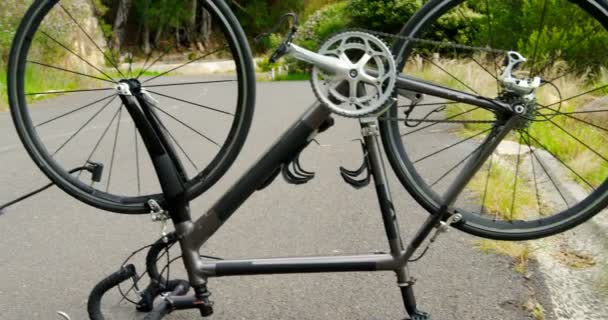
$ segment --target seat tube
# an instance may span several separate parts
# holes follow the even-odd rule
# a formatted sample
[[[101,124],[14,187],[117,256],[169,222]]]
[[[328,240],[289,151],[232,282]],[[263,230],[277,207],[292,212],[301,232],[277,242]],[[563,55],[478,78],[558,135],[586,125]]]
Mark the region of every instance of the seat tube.
[[[392,255],[397,257],[403,252],[404,247],[400,232],[397,218],[391,196],[385,167],[378,138],[379,134],[377,122],[374,119],[369,121],[365,119],[361,121],[362,133],[364,140],[371,173],[373,177],[376,191],[378,198],[386,234]]]
[[[362,134],[364,138],[369,166],[373,178],[385,229],[392,256],[397,260],[399,256],[404,252],[404,247],[396,214],[392,199],[388,182],[387,174],[379,144],[377,123],[375,119],[370,121],[364,120],[361,121]],[[413,287],[413,282],[410,276],[407,262],[403,264],[396,264],[395,271],[398,286],[401,292],[403,301],[407,314],[411,316],[420,314],[417,308]]]

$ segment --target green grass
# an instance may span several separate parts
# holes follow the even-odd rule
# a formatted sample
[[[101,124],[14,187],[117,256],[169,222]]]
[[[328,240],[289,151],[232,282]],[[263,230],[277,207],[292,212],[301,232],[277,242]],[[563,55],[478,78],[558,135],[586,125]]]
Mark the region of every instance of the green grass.
[[[8,103],[7,86],[6,81],[7,83],[7,75],[4,67],[1,67],[0,70],[0,112],[8,109]]]
[[[278,75],[276,76],[274,81],[306,81],[310,80],[310,76],[309,74],[301,73],[293,73],[289,74],[284,74]]]
[[[515,171],[516,164],[514,159],[512,165],[496,161],[492,161],[492,166],[486,165],[485,170],[481,170],[472,180],[468,185],[469,189],[476,194],[479,201],[479,205],[484,202],[485,213],[495,217],[500,220],[504,220],[509,221],[519,219],[526,219],[529,212],[537,212],[537,203],[533,187],[533,183],[519,173],[516,186]],[[516,190],[515,195],[515,199],[512,191]]]
[[[99,88],[112,84],[85,78],[75,75],[70,75],[60,71],[50,70],[35,66],[30,65],[26,70],[26,88],[28,93],[41,92],[45,92],[53,90],[59,91],[66,90],[73,90],[87,88]],[[3,67],[0,71],[0,111],[8,111],[7,78],[6,71]],[[40,101],[57,96],[58,95],[40,95],[38,96],[28,96],[28,102]],[[146,71],[141,75],[147,77],[153,77],[161,74],[161,72],[151,71]],[[112,71],[108,71],[107,74],[114,79],[121,79],[120,74],[116,70]],[[137,69],[130,72],[133,76],[138,75],[141,69]],[[104,78],[102,75],[100,78]]]
[[[476,246],[481,252],[495,254],[504,255],[512,258],[513,266],[515,271],[522,274],[526,274],[528,271],[528,267],[530,256],[532,251],[527,243],[519,242],[512,242],[489,240],[481,240],[476,242]]]

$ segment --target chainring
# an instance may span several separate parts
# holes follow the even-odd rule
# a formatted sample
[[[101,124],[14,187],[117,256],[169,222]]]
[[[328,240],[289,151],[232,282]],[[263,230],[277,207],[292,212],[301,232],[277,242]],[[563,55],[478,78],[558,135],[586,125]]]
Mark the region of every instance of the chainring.
[[[369,33],[362,31],[344,31],[334,35],[322,44],[319,54],[339,59],[349,66],[347,74],[331,74],[315,66],[312,71],[311,83],[314,92],[319,100],[333,112],[344,117],[359,118],[379,115],[390,107],[397,79],[396,63],[391,51],[381,39]]]

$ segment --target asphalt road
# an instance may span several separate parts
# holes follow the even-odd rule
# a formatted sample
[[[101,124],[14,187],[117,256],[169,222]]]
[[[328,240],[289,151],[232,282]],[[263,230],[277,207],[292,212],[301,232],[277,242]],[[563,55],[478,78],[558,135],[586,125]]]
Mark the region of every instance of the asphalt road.
[[[0,220],[0,319],[57,319],[56,310],[67,312],[74,319],[86,319],[86,303],[89,292],[100,279],[117,270],[124,258],[134,250],[159,238],[160,227],[145,216],[122,216],[93,209],[69,197],[57,189],[53,189],[7,210]],[[339,120],[335,128],[319,137],[322,147],[312,145],[302,157],[303,166],[317,172],[317,178],[307,185],[295,187],[279,179],[264,191],[256,193],[213,239],[205,246],[202,253],[229,258],[365,253],[388,250],[373,187],[357,191],[342,182],[338,172],[338,166],[357,167],[362,158],[359,144],[350,141],[358,136],[357,121]],[[210,283],[216,312],[212,319],[404,319],[404,313],[394,275],[389,273],[349,273],[341,274],[261,276],[212,279]],[[474,247],[475,238],[453,230],[440,239],[423,260],[412,266],[412,273],[417,280],[416,291],[421,309],[430,312],[434,319],[526,319],[530,315],[521,308],[533,291],[551,313],[541,275],[535,272],[529,281],[512,271],[508,258],[480,253]],[[194,216],[203,212],[315,99],[307,83],[259,83],[257,109],[249,140],[234,166],[217,187],[192,203]],[[18,141],[8,114],[0,112],[0,204],[47,182],[31,161]],[[426,214],[412,199],[391,173],[392,191],[404,238],[409,238],[420,225]],[[132,164],[133,148],[126,141],[116,158],[114,190],[133,190],[134,173]],[[116,297],[111,297],[105,310],[111,313],[110,319],[141,319],[127,303],[116,305]],[[90,136],[84,131],[82,142],[74,141],[73,150],[66,150],[61,159],[78,164],[86,150],[82,147]],[[61,126],[49,130],[50,141],[59,145],[71,132]],[[437,139],[449,139],[448,133],[437,132],[419,137],[420,146],[433,145]],[[181,311],[167,319],[197,319],[197,313]],[[142,178],[142,190],[155,189],[153,177]],[[41,108],[34,112],[44,119],[49,111]],[[89,133],[99,135],[104,127],[98,126]],[[187,107],[177,103],[172,108],[183,111]],[[179,265],[173,265],[172,274],[180,274]],[[194,93],[185,90],[182,97],[192,97]],[[220,121],[208,124],[221,126]]]

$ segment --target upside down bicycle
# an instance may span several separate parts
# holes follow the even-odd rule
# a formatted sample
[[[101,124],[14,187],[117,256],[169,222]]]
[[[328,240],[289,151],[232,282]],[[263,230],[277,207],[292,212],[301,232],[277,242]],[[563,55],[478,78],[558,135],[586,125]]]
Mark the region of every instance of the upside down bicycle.
[[[91,319],[104,319],[100,300],[107,291],[132,279],[139,295],[137,310],[148,313],[145,319],[159,319],[176,310],[198,309],[204,318],[214,313],[207,280],[214,277],[296,273],[394,271],[410,319],[427,319],[429,315],[418,310],[408,269],[409,261],[436,228],[439,232],[450,226],[479,237],[504,240],[528,240],[554,235],[583,223],[607,207],[608,193],[605,141],[607,129],[591,117],[608,110],[579,107],[600,97],[608,86],[599,75],[572,89],[568,84],[583,71],[602,71],[603,60],[573,55],[571,48],[592,37],[588,52],[605,52],[608,6],[602,1],[550,1],[528,1],[528,19],[537,23],[527,28],[513,22],[506,31],[499,23],[496,8],[505,9],[500,1],[429,0],[396,35],[362,29],[344,30],[324,41],[317,53],[298,46],[293,39],[298,28],[293,28],[271,60],[288,55],[312,65],[311,87],[319,100],[198,220],[192,221],[188,202],[205,193],[226,173],[244,145],[252,119],[256,92],[254,64],[246,36],[227,3],[221,0],[202,1],[218,28],[213,49],[188,62],[150,73],[170,50],[153,57],[151,52],[140,66],[121,65],[113,52],[103,51],[97,37],[87,32],[91,19],[80,18],[95,11],[71,5],[68,1],[36,0],[26,14],[13,42],[8,73],[10,109],[20,138],[35,163],[61,190],[96,208],[122,214],[152,214],[157,221],[171,221],[175,229],[147,248],[146,271],[151,282],[143,291],[138,284],[144,281],[129,263],[94,287],[87,306]],[[334,123],[332,114],[358,120],[361,128],[364,165],[358,170],[340,169],[344,180],[358,189],[374,182],[391,253],[344,256],[218,260],[203,259],[198,251],[252,194],[270,185],[280,174],[291,184],[308,183],[315,175],[303,169],[298,156],[318,135],[329,131]],[[401,183],[430,214],[409,245],[403,244],[387,182],[380,139],[391,166]],[[461,16],[463,25],[482,16],[488,21],[484,28],[471,28],[470,38],[456,36],[449,42],[438,36],[448,16]],[[158,267],[159,257],[174,245],[179,245],[188,280],[171,280]],[[58,16],[67,17],[72,31],[85,34],[90,51],[100,50],[96,60],[85,57],[75,45],[62,42],[58,34],[68,31],[52,28]],[[85,85],[58,90],[38,90],[26,78],[37,69],[52,77],[61,77],[67,85],[75,77],[86,78]],[[171,79],[170,75],[207,60],[228,65],[226,73],[200,72],[188,82]],[[84,66],[56,65],[44,60],[50,46]],[[499,43],[492,38],[495,31],[525,33],[530,41]],[[185,103],[202,113],[195,118],[166,107],[171,100]],[[416,146],[415,138],[442,134],[447,142],[438,146]],[[461,71],[462,65],[474,66],[478,88],[462,79],[470,70]],[[195,102],[178,96],[182,86],[201,93]],[[567,30],[573,23],[584,26],[582,33],[555,32],[559,24]],[[512,182],[492,187],[495,177],[506,171]],[[59,128],[76,123],[72,136],[56,136]],[[552,6],[570,9],[572,14],[566,18],[553,15]],[[496,155],[507,144],[518,150],[509,158]],[[490,198],[505,193],[506,205],[492,206]],[[449,152],[460,147],[468,152],[455,161]],[[120,161],[118,148],[132,151],[128,161]],[[133,130],[125,139],[120,126],[127,121]],[[85,95],[89,103],[74,105],[73,97]],[[146,177],[155,175],[159,183],[145,184]],[[443,76],[429,75],[429,69],[439,70]],[[106,153],[100,151],[107,139],[110,143]],[[132,172],[133,176],[116,176],[116,172]],[[82,123],[73,119],[88,112]],[[68,155],[82,155],[77,163]],[[114,141],[105,138],[114,131]],[[581,192],[567,193],[569,187]]]

